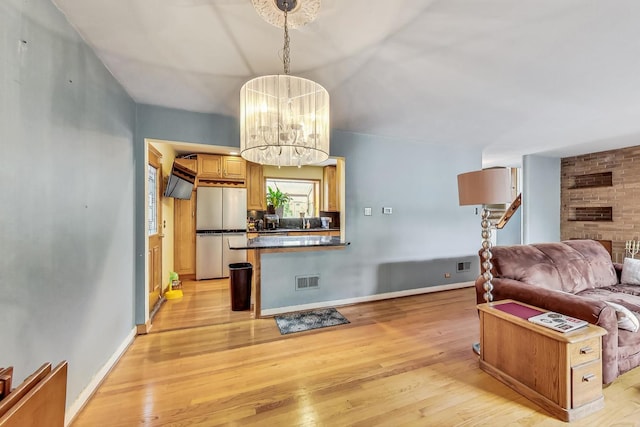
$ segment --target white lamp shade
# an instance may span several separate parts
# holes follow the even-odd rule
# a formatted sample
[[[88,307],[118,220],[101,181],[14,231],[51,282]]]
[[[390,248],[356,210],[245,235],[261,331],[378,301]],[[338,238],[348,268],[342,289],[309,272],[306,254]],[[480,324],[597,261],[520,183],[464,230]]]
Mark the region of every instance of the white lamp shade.
[[[320,163],[328,159],[329,153],[330,128],[329,119],[329,94],[322,86],[310,80],[288,75],[270,75],[256,78],[245,83],[241,89],[240,116],[240,142],[241,156],[250,162],[278,166],[299,166]]]
[[[509,169],[505,168],[493,168],[465,173],[458,175],[459,205],[482,205],[508,203],[512,201],[511,190],[511,178]]]

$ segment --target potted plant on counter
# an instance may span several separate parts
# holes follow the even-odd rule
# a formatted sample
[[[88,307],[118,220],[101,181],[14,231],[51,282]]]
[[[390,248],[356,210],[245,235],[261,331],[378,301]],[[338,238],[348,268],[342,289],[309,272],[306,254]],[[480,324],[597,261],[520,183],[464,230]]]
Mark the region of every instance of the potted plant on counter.
[[[283,217],[282,216],[284,205],[290,201],[290,195],[283,193],[276,187],[275,191],[271,186],[268,186],[267,201],[267,213],[272,214],[277,213],[279,217]]]

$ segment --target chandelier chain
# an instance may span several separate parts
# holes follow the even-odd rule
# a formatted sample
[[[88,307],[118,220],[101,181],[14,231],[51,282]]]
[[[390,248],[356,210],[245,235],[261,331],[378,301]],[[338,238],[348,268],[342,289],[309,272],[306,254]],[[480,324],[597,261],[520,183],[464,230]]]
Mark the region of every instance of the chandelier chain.
[[[262,76],[250,80],[243,85],[240,92],[240,140],[241,156],[246,160],[264,165],[283,166],[300,166],[324,162],[329,156],[330,131],[329,118],[329,95],[325,88],[313,81],[290,75],[290,37],[289,26],[294,29],[312,20],[321,0],[294,0],[252,0],[256,9],[263,16],[262,12],[267,8],[273,11],[273,16],[277,18],[274,25],[284,30],[284,46],[281,57],[284,68],[284,74]],[[311,16],[300,14],[306,10],[305,5],[315,5]],[[289,16],[288,12],[295,12]],[[298,19],[301,15],[303,20]]]
[[[284,74],[289,76],[290,72],[290,41],[288,27],[288,1],[284,0],[284,43],[283,54]]]

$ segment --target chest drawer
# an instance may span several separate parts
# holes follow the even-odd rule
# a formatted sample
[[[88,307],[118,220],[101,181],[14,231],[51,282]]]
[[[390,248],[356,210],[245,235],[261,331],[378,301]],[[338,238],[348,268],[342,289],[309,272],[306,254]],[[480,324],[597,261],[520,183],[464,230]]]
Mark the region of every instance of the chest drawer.
[[[569,349],[570,355],[571,366],[576,366],[591,361],[595,360],[600,358],[601,352],[600,344],[601,342],[600,337],[596,337],[577,343],[572,344]]]
[[[602,366],[599,359],[591,362],[587,363],[571,368],[572,374],[572,408],[576,408],[596,400],[602,396]]]

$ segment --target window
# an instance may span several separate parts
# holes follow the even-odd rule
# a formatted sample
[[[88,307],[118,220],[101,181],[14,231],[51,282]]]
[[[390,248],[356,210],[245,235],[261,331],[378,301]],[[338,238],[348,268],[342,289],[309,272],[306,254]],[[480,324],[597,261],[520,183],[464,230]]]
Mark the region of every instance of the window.
[[[315,180],[289,179],[266,178],[267,194],[269,186],[273,189],[278,189],[283,193],[289,196],[289,202],[285,204],[282,214],[283,218],[315,217],[319,216],[319,190],[320,182]]]
[[[149,208],[148,217],[149,220],[148,225],[148,235],[152,235],[158,233],[158,205],[157,201],[158,169],[148,164],[148,210]]]

